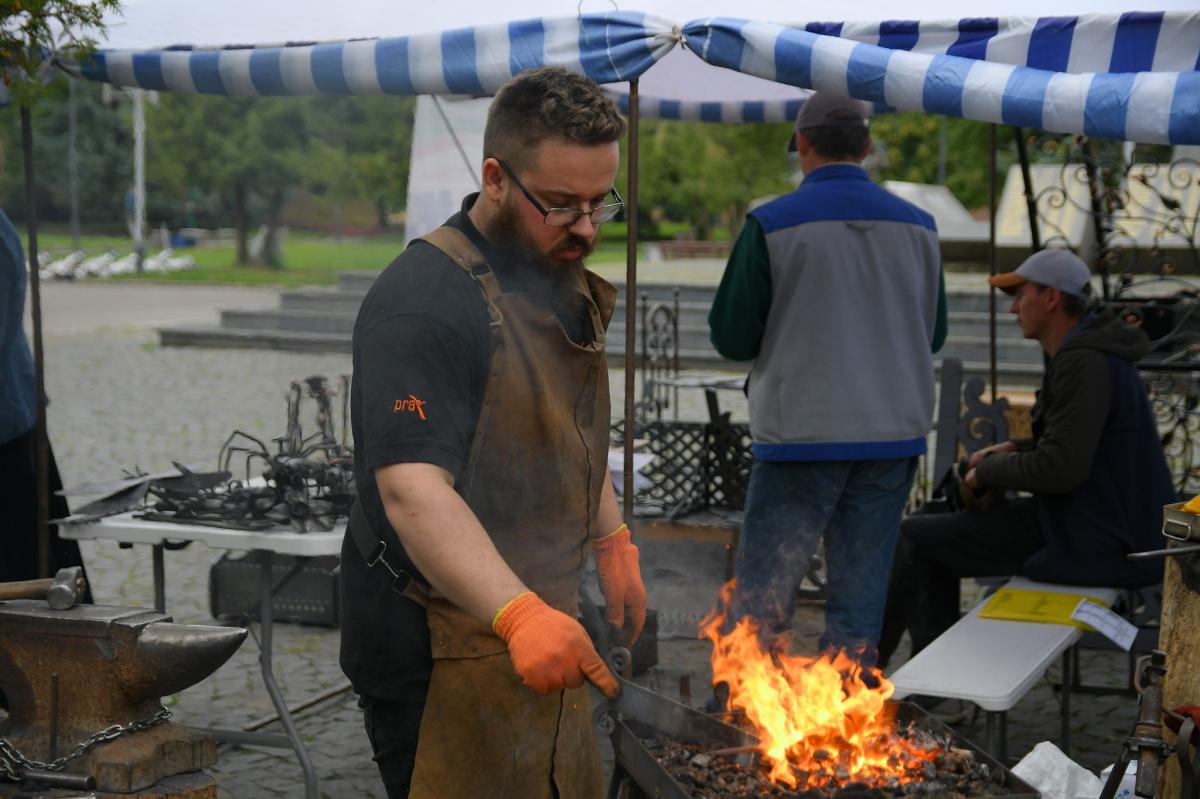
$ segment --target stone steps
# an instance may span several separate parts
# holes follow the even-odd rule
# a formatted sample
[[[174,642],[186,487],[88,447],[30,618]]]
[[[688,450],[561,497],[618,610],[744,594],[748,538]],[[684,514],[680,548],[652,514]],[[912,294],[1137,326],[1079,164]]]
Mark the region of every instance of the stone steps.
[[[163,346],[254,347],[311,352],[348,352],[358,307],[379,273],[372,271],[340,272],[334,287],[306,287],[281,291],[277,308],[222,310],[219,326],[170,328],[159,331]],[[649,280],[638,282],[639,316],[644,302],[679,308],[680,363],[683,368],[740,370],[745,367],[722,359],[710,345],[707,318],[716,289],[714,282]],[[986,373],[990,347],[987,291],[948,291],[949,335],[945,348],[934,357],[958,357],[972,373]],[[1023,339],[1007,311],[1007,301],[1000,297],[996,330],[1000,374],[1006,384],[1028,385],[1042,370],[1041,350],[1036,343]],[[615,282],[621,293],[609,332],[611,362],[617,366],[623,358],[625,305],[622,281]]]

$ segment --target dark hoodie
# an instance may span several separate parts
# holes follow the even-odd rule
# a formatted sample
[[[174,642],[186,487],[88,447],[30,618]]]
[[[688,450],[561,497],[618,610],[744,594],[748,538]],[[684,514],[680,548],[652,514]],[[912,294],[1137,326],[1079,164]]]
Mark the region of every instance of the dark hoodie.
[[[1151,348],[1146,334],[1106,312],[1085,317],[1069,334],[1060,351],[1049,361],[1032,415],[1033,439],[1018,441],[1018,452],[991,455],[978,465],[977,477],[984,485],[1031,492],[1037,497],[1045,546],[1027,560],[1020,573],[1039,581],[1136,588],[1162,581],[1162,562],[1130,562],[1126,553],[1161,547],[1162,506],[1177,500],[1144,385],[1135,365]]]

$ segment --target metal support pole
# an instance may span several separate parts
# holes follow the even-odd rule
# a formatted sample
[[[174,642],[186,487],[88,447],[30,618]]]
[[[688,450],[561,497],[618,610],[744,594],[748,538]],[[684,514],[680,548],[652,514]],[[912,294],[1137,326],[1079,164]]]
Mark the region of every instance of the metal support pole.
[[[77,251],[81,248],[80,241],[79,181],[78,166],[77,137],[77,121],[76,80],[70,78],[67,82],[69,90],[68,103],[68,164],[70,208],[70,224],[73,250]]]
[[[27,250],[29,269],[30,296],[37,406],[35,433],[37,484],[37,528],[38,576],[50,578],[49,485],[49,448],[47,432],[44,355],[42,332],[43,327],[38,264],[37,219],[37,197],[33,156],[33,136],[30,109],[22,105],[20,112],[24,161],[27,237]]]
[[[161,613],[165,613],[165,583],[164,544],[160,542],[152,546],[152,565],[154,600],[154,608]]]
[[[1027,147],[1021,127],[1013,126],[1012,130],[1017,147],[1018,154],[1023,181],[1025,201],[1026,202],[1032,249],[1036,252],[1042,248],[1038,220],[1035,194],[1030,171],[1030,162]]]
[[[629,125],[628,152],[628,185],[626,195],[627,252],[625,327],[625,352],[624,365],[625,373],[624,414],[623,515],[626,520],[632,519],[633,507],[633,446],[635,421],[634,416],[634,395],[636,335],[637,226],[638,208],[638,150],[639,146],[638,125],[639,114],[638,99],[638,80],[632,80],[629,85],[628,119]]]
[[[989,275],[993,276],[997,275],[996,247],[997,183],[997,149],[998,145],[997,126],[994,122],[990,126],[989,165],[989,236],[988,253]],[[998,392],[997,340],[997,306],[996,287],[989,286],[989,346],[991,403],[995,404]]]
[[[134,248],[137,256],[136,271],[141,274],[144,270],[145,244],[144,240],[145,222],[145,118],[144,114],[145,92],[136,88],[133,92],[133,113],[135,148],[134,155],[135,184],[134,189],[134,215],[133,228]]]
[[[1085,138],[1082,143],[1082,150],[1089,189],[1090,207],[1098,254],[1104,252],[1107,232],[1103,207],[1103,198],[1097,165],[1093,156],[1090,141]],[[1104,257],[1099,257],[1095,265],[1096,271],[1101,277],[1102,298],[1107,302],[1110,298],[1107,263]]]
[[[1060,747],[1065,754],[1070,755],[1070,723],[1072,676],[1075,670],[1076,647],[1072,645],[1063,651],[1062,662],[1062,671],[1060,704],[1061,710]]]
[[[985,722],[985,749],[1004,765],[1008,756],[1007,749],[1007,711],[986,711]]]
[[[304,772],[306,799],[317,799],[317,784],[315,771],[305,746],[293,722],[284,699],[276,683],[273,673],[272,653],[273,643],[273,614],[272,551],[260,549],[257,553],[260,563],[260,666],[265,686],[276,709],[281,723]]]

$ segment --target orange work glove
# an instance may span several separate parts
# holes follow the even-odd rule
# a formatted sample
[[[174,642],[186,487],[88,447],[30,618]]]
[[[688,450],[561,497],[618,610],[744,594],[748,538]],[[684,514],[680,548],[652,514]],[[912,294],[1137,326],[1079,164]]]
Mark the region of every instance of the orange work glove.
[[[600,587],[607,606],[606,616],[609,623],[619,630],[623,628],[627,611],[633,624],[628,633],[627,646],[631,647],[638,638],[644,626],[647,606],[647,597],[640,573],[638,547],[631,542],[631,534],[627,525],[622,524],[616,531],[593,541]]]
[[[601,659],[584,629],[575,619],[551,607],[532,592],[523,592],[497,611],[493,621],[493,629],[508,645],[510,656],[520,679],[535,692],[546,693],[581,686],[585,678],[593,683],[609,698],[614,698],[621,692],[615,678]]]

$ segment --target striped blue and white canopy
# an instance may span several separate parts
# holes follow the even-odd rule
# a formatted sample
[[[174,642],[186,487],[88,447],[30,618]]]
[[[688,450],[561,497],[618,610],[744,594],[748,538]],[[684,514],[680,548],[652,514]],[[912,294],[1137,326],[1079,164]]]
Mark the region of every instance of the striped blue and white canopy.
[[[601,84],[634,80],[677,43],[671,23],[630,12],[612,12],[564,19],[534,19],[399,37],[319,43],[297,43],[211,48],[174,47],[157,50],[100,50],[80,65],[67,68],[85,78],[122,86],[181,93],[238,96],[384,94],[490,94],[515,74],[535,66],[558,65],[586,75]]]
[[[68,68],[84,77],[126,87],[233,96],[325,94],[488,94],[523,68],[562,65],[606,84],[625,103],[625,82],[639,78],[641,113],[651,117],[733,122],[791,120],[810,89],[850,95],[888,107],[1145,142],[1200,143],[1200,12],[1180,11],[1045,17],[993,17],[950,20],[773,23],[721,17],[701,19],[679,26],[666,18],[626,10],[566,17],[547,17],[399,36],[320,42],[142,49],[104,48],[86,63]]]
[[[1200,14],[1131,14],[1117,17],[1039,19],[1017,31],[1010,23],[1002,30],[997,20],[962,20],[958,26],[882,25],[871,31],[809,25],[804,29],[736,19],[708,19],[684,27],[687,46],[709,63],[778,82],[861,99],[899,110],[909,110],[1107,138],[1157,143],[1200,143]]]

